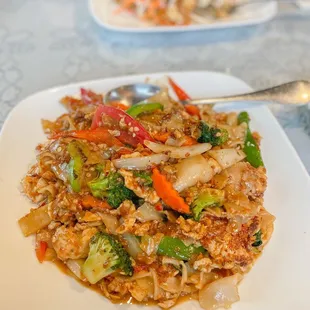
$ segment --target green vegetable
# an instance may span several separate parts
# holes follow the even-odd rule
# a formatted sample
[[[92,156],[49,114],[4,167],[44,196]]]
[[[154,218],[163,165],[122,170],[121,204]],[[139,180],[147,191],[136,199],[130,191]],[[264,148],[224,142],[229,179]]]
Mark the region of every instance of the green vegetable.
[[[225,192],[222,190],[212,189],[210,188],[205,191],[198,196],[194,201],[191,206],[192,208],[192,212],[195,220],[198,221],[200,220],[201,214],[203,210],[209,207],[222,206],[223,202],[224,202]]]
[[[249,126],[250,119],[249,114],[247,112],[243,111],[244,112],[240,112],[238,116],[238,124],[240,124],[244,122],[248,124]]]
[[[69,181],[73,191],[76,192],[80,192],[81,188],[81,182],[82,184],[81,176],[84,162],[83,157],[75,141],[68,143],[67,149],[70,155],[71,159],[68,165],[68,167]]]
[[[130,107],[126,112],[128,114],[132,116],[133,117],[137,117],[139,114],[147,112],[152,112],[156,110],[163,110],[163,105],[159,103],[140,103],[142,104],[137,104]]]
[[[102,199],[106,199],[109,204],[114,208],[118,208],[121,203],[125,200],[132,200],[136,198],[134,192],[129,189],[125,187],[123,177],[118,173],[110,173],[106,176],[104,173],[100,173],[99,177],[89,182],[88,185],[90,189],[93,196]]]
[[[193,254],[197,254],[206,252],[206,251],[202,246],[198,247],[195,247],[191,245],[190,246],[186,246],[181,239],[168,236],[164,236],[161,240],[158,247],[157,254],[172,257],[180,260],[184,260],[186,261],[190,259]]]
[[[124,186],[120,186],[120,187],[112,189],[113,190],[109,191],[107,200],[110,205],[114,208],[115,208],[119,207],[122,202],[126,200],[131,200],[131,201],[136,198],[136,196],[133,191],[132,191]]]
[[[153,182],[152,177],[150,172],[144,171],[136,171],[132,174],[136,177],[138,177],[143,180],[143,184],[146,186],[152,186]]]
[[[262,233],[260,229],[255,235],[254,233],[254,235],[256,239],[254,243],[251,245],[254,247],[258,247],[263,244],[261,237],[262,237]]]
[[[228,140],[229,136],[228,132],[226,129],[222,129],[211,127],[208,126],[205,122],[201,122],[200,125],[201,134],[197,141],[200,143],[209,143],[213,146],[218,146],[224,143]]]
[[[90,248],[88,256],[82,268],[82,272],[83,274],[91,284],[95,284],[103,278],[118,270],[128,276],[133,276],[133,269],[130,257],[121,244],[116,238],[102,232],[100,232],[93,236],[90,242]]]
[[[260,166],[264,166],[264,165],[260,151],[258,146],[250,130],[249,125],[250,118],[247,112],[241,112],[238,117],[238,123],[240,124],[245,122],[247,125],[247,130],[243,150],[246,155],[247,160],[252,166],[256,168]]]

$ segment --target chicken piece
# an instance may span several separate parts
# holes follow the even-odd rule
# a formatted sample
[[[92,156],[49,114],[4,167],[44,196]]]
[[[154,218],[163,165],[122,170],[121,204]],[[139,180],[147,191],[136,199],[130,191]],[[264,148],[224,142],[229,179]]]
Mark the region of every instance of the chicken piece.
[[[129,283],[126,283],[125,278],[121,277],[115,277],[107,286],[107,288],[108,292],[113,294],[118,293],[119,296],[125,296],[127,293],[128,295],[128,289]]]
[[[177,220],[177,224],[181,225],[179,226],[182,232],[182,234],[188,237],[190,237],[196,240],[199,240],[204,237],[204,236],[207,232],[207,227],[199,222],[193,221],[195,220],[189,219],[185,220],[183,217],[179,217]]]
[[[220,268],[231,269],[235,267],[245,268],[252,263],[255,257],[252,251],[252,235],[258,230],[260,221],[258,217],[255,217],[247,223],[242,225],[239,229],[236,229],[236,224],[226,218],[219,218],[207,215],[202,218],[200,222],[196,222],[190,219],[185,220],[182,216],[177,221],[181,233],[184,236],[190,237],[197,241],[199,241],[208,252],[214,268]]]
[[[68,227],[62,226],[57,228],[55,233],[52,238],[52,244],[57,254],[58,258],[62,260],[73,259],[77,259],[86,258],[88,255],[89,249],[89,245],[90,239],[99,231],[95,228],[87,228],[82,231],[76,231],[74,227]]]
[[[120,234],[131,231],[136,221],[136,217],[135,214],[136,210],[135,206],[131,201],[127,200],[125,200],[119,207],[118,209],[123,221],[123,222],[116,230],[117,233]]]
[[[76,213],[83,210],[79,202],[78,196],[74,194],[71,194],[65,191],[61,193],[57,196],[57,197],[49,206],[48,212],[51,219],[55,221],[59,221],[63,223],[68,223],[75,220],[76,216]]]
[[[203,271],[205,273],[209,273],[211,271],[212,267],[211,268],[212,263],[211,259],[206,257],[203,258],[198,260],[197,260],[194,262],[193,267],[195,270]]]
[[[259,219],[256,217],[247,223],[242,225],[240,229],[236,231],[234,223],[225,219],[221,219],[207,216],[202,219],[202,223],[207,227],[207,231],[203,238],[200,241],[202,245],[206,248],[214,265],[220,268],[231,269],[235,267],[239,267],[244,270],[253,263],[255,256],[252,250],[252,237],[259,227]]]
[[[158,202],[160,198],[159,197],[156,192],[153,188],[140,185],[137,177],[134,177],[133,172],[124,169],[120,169],[119,172],[124,178],[125,182],[125,186],[133,191],[139,197],[145,199],[145,201],[154,204]]]
[[[266,188],[267,184],[267,180],[266,171],[264,167],[255,168],[246,162],[240,162],[221,173],[226,176],[228,180],[226,187],[224,189],[228,191],[241,192],[245,195],[254,199],[262,197]]]

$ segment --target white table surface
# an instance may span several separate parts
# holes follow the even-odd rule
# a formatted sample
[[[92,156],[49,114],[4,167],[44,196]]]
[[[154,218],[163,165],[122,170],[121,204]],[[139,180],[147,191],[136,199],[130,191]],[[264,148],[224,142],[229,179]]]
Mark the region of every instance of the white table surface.
[[[119,34],[103,30],[96,25],[88,13],[86,0],[0,0],[0,127],[12,108],[23,98],[39,90],[71,82],[137,73],[189,70],[209,70],[223,72],[237,76],[257,89],[296,79],[310,79],[310,15],[306,12],[293,11],[291,6],[282,6],[278,17],[269,23],[255,27],[207,31],[193,33],[138,35]],[[271,108],[297,150],[306,167],[310,173],[310,131],[306,119],[310,120],[305,108],[285,108],[273,105]]]

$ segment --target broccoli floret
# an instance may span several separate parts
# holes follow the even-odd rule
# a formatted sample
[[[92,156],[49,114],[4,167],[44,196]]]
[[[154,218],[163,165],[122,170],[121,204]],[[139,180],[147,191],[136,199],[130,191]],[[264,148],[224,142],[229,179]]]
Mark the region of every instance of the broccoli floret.
[[[133,276],[133,269],[130,257],[128,253],[124,249],[120,242],[112,236],[102,232],[100,232],[93,236],[90,242],[90,248],[89,252],[88,257],[82,267],[82,271],[84,275],[91,284],[95,284],[103,278],[118,270],[128,276]]]
[[[133,200],[137,197],[136,196],[133,191],[132,191],[124,186],[120,186],[114,188],[108,192],[107,199],[108,203],[114,208],[117,208],[123,201],[128,200]]]
[[[123,177],[118,173],[110,173],[106,176],[105,174],[101,173],[99,177],[89,182],[88,185],[91,191],[93,196],[100,199],[107,199],[108,203],[114,208],[117,208],[125,200],[132,200],[136,197],[133,191],[125,187]]]
[[[222,129],[211,127],[209,127],[206,123],[202,122],[201,121],[200,126],[201,134],[197,141],[200,143],[209,143],[213,146],[218,146],[224,143],[228,140],[229,136],[228,132],[226,129]]]
[[[225,195],[224,191],[215,189],[207,189],[195,199],[191,206],[192,208],[193,216],[196,221],[199,221],[201,216],[202,211],[206,208],[211,207],[218,207],[222,205],[224,201],[224,195]]]
[[[262,238],[262,233],[260,229],[258,232],[254,234],[254,235],[256,239],[254,243],[252,245],[253,247],[257,247],[261,246],[263,242],[262,241],[261,236]]]
[[[144,185],[149,187],[152,186],[153,182],[151,175],[151,173],[146,171],[137,171],[132,174],[136,177],[137,177],[141,178],[143,182],[143,186]]]

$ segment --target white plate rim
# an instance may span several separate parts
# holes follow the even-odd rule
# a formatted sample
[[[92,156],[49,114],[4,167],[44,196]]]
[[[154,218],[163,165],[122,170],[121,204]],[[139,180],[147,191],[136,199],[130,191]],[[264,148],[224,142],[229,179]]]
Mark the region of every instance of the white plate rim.
[[[198,31],[229,28],[247,26],[256,25],[267,22],[271,20],[277,15],[278,11],[278,1],[272,0],[265,5],[269,5],[272,10],[269,14],[261,18],[253,18],[246,20],[238,21],[234,21],[216,22],[208,24],[180,26],[167,26],[141,27],[142,28],[134,27],[122,27],[114,26],[102,20],[96,13],[94,5],[95,0],[88,0],[88,8],[90,13],[92,17],[98,25],[102,27],[111,31],[117,32],[128,33],[162,33],[183,32]]]

